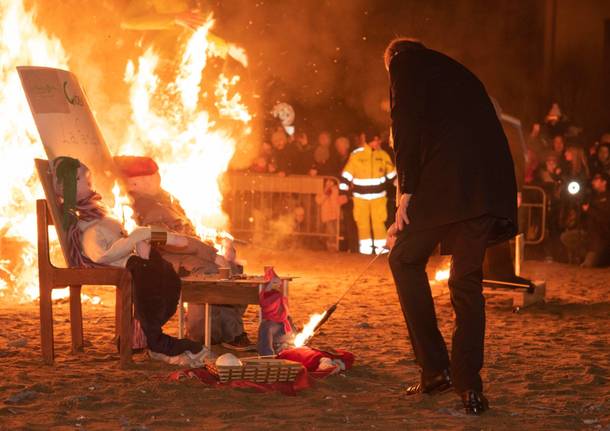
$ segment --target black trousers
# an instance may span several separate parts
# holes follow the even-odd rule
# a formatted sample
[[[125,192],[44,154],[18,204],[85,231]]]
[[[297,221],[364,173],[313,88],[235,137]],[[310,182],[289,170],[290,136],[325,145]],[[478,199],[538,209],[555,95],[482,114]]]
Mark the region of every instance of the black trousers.
[[[170,263],[162,258],[158,251],[152,249],[148,260],[135,256],[130,257],[126,265],[132,275],[134,291],[134,304],[135,316],[140,322],[143,331],[146,336],[148,348],[152,351],[170,356],[176,356],[188,350],[194,353],[200,352],[203,344],[187,339],[178,339],[163,333],[163,325],[175,314],[180,295],[181,285],[180,279]]]
[[[482,391],[482,383],[479,373],[483,365],[485,324],[485,302],[482,292],[482,264],[488,240],[497,220],[489,216],[468,220],[423,231],[414,231],[408,226],[400,233],[389,257],[391,267],[416,360],[422,371],[423,381],[445,369],[450,368],[455,390],[459,392],[469,389]],[[450,362],[445,342],[438,328],[434,305],[426,270],[426,265],[431,254],[439,242],[451,238],[452,264],[449,281],[451,300],[455,313],[455,325],[452,342],[451,360]]]

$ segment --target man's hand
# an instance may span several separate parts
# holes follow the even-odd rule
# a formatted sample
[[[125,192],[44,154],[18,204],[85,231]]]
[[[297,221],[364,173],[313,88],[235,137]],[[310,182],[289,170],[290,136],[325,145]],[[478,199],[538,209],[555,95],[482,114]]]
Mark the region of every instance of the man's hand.
[[[144,259],[148,260],[150,255],[151,247],[150,243],[147,241],[139,241],[136,245],[136,254],[140,257]]]
[[[395,244],[397,237],[398,230],[395,222],[389,228],[387,232],[386,245],[386,247],[390,250],[392,250]]]
[[[409,222],[407,211],[408,206],[412,195],[410,194],[404,193],[400,195],[400,196],[396,213],[395,220],[396,227],[400,232]]]

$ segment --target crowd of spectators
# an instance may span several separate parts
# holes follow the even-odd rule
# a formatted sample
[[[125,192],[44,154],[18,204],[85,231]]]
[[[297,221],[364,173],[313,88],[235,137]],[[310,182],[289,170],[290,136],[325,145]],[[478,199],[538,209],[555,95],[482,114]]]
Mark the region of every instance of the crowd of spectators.
[[[610,174],[610,133],[603,133],[592,145],[583,139],[582,129],[570,123],[562,113],[558,104],[553,104],[549,113],[541,124],[534,124],[528,139],[525,184],[540,186],[545,190],[549,204],[547,213],[545,239],[542,247],[545,259],[580,264],[589,267],[610,263],[610,195],[608,189],[608,181]]]
[[[553,104],[548,114],[542,122],[533,124],[528,137],[525,173],[525,184],[541,187],[545,192],[548,202],[544,240],[539,250],[541,257],[549,261],[576,263],[589,267],[610,264],[610,191],[607,186],[610,176],[610,130],[599,134],[599,138],[592,143],[584,141],[582,129],[573,124],[562,113],[558,104]],[[269,133],[249,171],[256,174],[326,176],[338,178],[354,149],[373,139],[380,138],[360,133],[349,137],[343,136],[333,137],[330,132],[323,130],[316,134],[309,135],[302,130],[290,135],[279,125]],[[357,251],[358,241],[355,223],[352,215],[353,207],[350,197],[340,195],[334,182],[325,183],[323,195],[316,197],[316,203],[321,206],[326,232],[332,235],[337,217],[340,221],[341,250]],[[531,237],[540,236],[539,226],[533,225],[526,234]],[[394,205],[393,194],[389,189],[388,209]],[[392,151],[384,140],[383,149],[392,155]],[[334,248],[328,243],[328,249]]]
[[[307,133],[303,131],[298,131],[292,135],[288,135],[283,127],[279,126],[270,133],[269,142],[263,142],[260,153],[251,167],[250,171],[256,173],[276,174],[280,176],[292,175],[329,176],[339,176],[350,154],[351,149],[357,145],[352,145],[347,137],[341,136],[334,140],[328,131],[322,131],[317,135],[315,143],[311,142]]]
[[[319,176],[339,178],[353,150],[373,140],[380,140],[380,137],[372,133],[361,132],[350,136],[333,136],[328,130],[322,130],[312,135],[314,140],[304,131],[298,130],[292,135],[288,134],[282,126],[278,125],[268,133],[258,155],[248,170],[250,173],[283,176],[296,175]],[[323,231],[330,235],[335,235],[337,222],[339,219],[341,241],[339,250],[358,252],[358,235],[353,213],[353,204],[351,196],[339,192],[338,181],[325,181],[322,192],[314,200],[319,207]],[[303,208],[297,205],[294,209],[295,215],[303,212]],[[324,247],[330,250],[336,249],[329,240]],[[383,144],[384,151],[391,152],[386,139]],[[388,194],[392,199],[388,205],[394,205],[393,192]]]

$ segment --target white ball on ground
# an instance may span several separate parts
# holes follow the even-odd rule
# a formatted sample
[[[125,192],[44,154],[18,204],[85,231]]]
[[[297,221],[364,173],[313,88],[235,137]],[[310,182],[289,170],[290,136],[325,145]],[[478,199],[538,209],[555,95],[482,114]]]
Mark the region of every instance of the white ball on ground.
[[[216,366],[243,366],[242,362],[239,358],[234,355],[230,353],[225,353],[217,358],[216,361]]]

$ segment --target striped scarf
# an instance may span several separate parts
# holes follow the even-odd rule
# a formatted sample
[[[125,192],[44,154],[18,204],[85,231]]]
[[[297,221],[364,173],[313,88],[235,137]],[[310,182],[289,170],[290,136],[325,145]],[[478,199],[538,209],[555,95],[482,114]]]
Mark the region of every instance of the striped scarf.
[[[82,232],[78,226],[78,221],[82,220],[87,222],[104,218],[107,214],[107,210],[101,201],[102,197],[96,192],[92,192],[89,196],[77,202],[75,210],[76,220],[68,227],[69,263],[70,267],[105,267],[106,265],[97,263],[93,261],[82,252]]]

